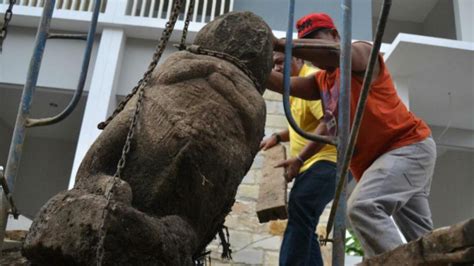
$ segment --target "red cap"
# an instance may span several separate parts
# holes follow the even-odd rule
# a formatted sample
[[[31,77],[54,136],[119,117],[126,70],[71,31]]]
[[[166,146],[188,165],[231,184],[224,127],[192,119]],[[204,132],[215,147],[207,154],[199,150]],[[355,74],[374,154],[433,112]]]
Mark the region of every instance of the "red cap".
[[[336,29],[336,28],[330,16],[324,13],[311,13],[301,18],[297,21],[296,25],[298,32],[298,38],[302,38],[309,34],[310,33],[318,29],[326,28],[327,29]]]

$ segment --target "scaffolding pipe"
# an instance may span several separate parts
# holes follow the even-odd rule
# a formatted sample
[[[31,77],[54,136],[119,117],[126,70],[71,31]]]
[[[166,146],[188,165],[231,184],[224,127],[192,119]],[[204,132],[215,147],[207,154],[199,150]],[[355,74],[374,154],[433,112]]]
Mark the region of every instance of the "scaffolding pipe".
[[[20,104],[16,120],[8,157],[5,174],[7,189],[1,192],[2,199],[0,209],[0,253],[2,249],[8,218],[9,208],[15,206],[9,206],[5,193],[8,193],[11,201],[11,195],[14,191],[15,180],[17,176],[23,149],[24,140],[27,127],[57,123],[69,115],[77,104],[83,90],[91,54],[92,47],[94,40],[98,16],[100,9],[101,0],[96,0],[95,3],[92,22],[88,34],[86,50],[84,56],[78,87],[73,98],[68,106],[64,111],[55,117],[43,119],[34,119],[30,120],[28,117],[30,113],[33,96],[35,92],[42,60],[46,43],[49,36],[49,31],[53,12],[56,4],[56,0],[46,0],[44,6],[34,45],[33,54],[30,61],[26,82],[24,86]]]
[[[50,23],[56,0],[50,0],[45,2],[39,28],[37,34],[27,76],[22,95],[9,152],[5,173],[6,180],[9,188],[12,193],[14,192],[14,185],[18,170],[22,153],[26,129],[25,124],[30,111],[33,95],[36,85],[45,46],[48,35],[48,31],[50,27]],[[8,212],[9,206],[6,200],[2,200],[0,223],[3,226],[0,229],[0,252],[2,249],[8,216]],[[2,191],[2,197],[6,197],[4,195]]]
[[[284,111],[289,124],[295,131],[297,133],[303,137],[310,140],[320,142],[327,144],[336,145],[337,141],[332,137],[313,134],[308,133],[303,130],[298,126],[293,117],[291,113],[290,100],[289,101],[290,95],[291,76],[290,74],[292,54],[293,44],[292,40],[293,36],[294,11],[295,7],[295,0],[290,0],[289,6],[288,25],[286,36],[284,68],[283,89],[283,101]]]
[[[349,141],[350,127],[350,114],[351,70],[352,26],[352,0],[341,0],[342,16],[341,52],[340,55],[340,92],[338,102],[338,143],[337,147],[338,155],[338,162],[341,162],[345,153]],[[345,239],[346,225],[345,221],[346,205],[345,199],[337,203],[337,211],[335,216],[335,220],[333,236],[333,248],[332,265],[336,266],[340,266],[344,265],[345,257]],[[346,183],[347,170],[345,174],[342,165],[338,163],[336,171],[336,183],[341,182]],[[344,199],[346,193],[345,188],[340,192],[340,196]]]
[[[346,177],[350,161],[353,154],[365,108],[366,103],[370,89],[370,85],[372,80],[373,71],[379,55],[379,52],[382,40],[391,5],[391,0],[384,0],[379,20],[377,25],[377,29],[375,38],[369,59],[369,62],[364,77],[363,84],[356,110],[349,139],[349,143],[346,150],[342,161],[338,161],[338,165],[341,165],[341,173],[337,187],[336,192],[326,230],[327,232],[327,238],[332,228],[337,207],[341,197],[345,200],[345,196],[343,193],[346,183]],[[336,216],[336,224],[337,222],[337,214]]]
[[[73,96],[69,104],[62,112],[55,116],[51,117],[38,119],[28,118],[26,120],[26,127],[30,127],[43,126],[49,125],[60,122],[71,114],[79,102],[81,98],[84,89],[91,56],[96,32],[98,18],[101,4],[101,0],[96,0],[94,4],[94,10],[92,15],[92,19],[86,39],[86,47],[83,58],[81,70],[77,87]],[[84,35],[68,34],[64,35],[60,34],[48,34],[49,39],[52,36],[59,38],[75,39],[74,37],[82,36]]]

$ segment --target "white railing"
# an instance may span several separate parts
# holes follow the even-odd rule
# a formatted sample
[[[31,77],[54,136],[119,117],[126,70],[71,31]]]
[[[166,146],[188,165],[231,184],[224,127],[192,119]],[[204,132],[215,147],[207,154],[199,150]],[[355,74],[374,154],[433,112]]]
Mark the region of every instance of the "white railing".
[[[56,9],[65,10],[79,11],[92,12],[93,6],[94,4],[94,0],[57,0],[55,6]],[[28,7],[43,7],[46,0],[17,0],[16,5]],[[104,13],[107,5],[107,0],[102,0],[100,9],[102,13]],[[0,0],[0,4],[8,4],[10,0]]]
[[[173,2],[173,0],[127,0],[126,15],[130,16],[152,18],[169,19],[170,14]],[[198,22],[205,23],[212,20],[217,16],[233,11],[234,0],[195,0],[195,4],[193,14],[191,18],[193,22]],[[190,0],[186,0],[186,5],[181,11],[180,20],[184,20],[187,14],[186,12],[189,6]]]

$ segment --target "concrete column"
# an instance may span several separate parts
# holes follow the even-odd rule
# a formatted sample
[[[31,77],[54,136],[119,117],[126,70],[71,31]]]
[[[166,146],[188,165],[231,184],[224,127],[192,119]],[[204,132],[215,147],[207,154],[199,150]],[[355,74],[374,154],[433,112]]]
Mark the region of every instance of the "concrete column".
[[[474,11],[474,0],[454,0],[453,3],[454,7],[455,19],[456,31],[457,39],[463,41],[474,42],[474,21],[473,17]]]
[[[402,101],[407,107],[409,109],[410,109],[409,92],[409,78],[405,77],[393,77],[393,79],[395,83],[398,95],[399,95]]]
[[[111,112],[115,108],[116,102],[116,94],[115,89],[121,67],[126,38],[124,31],[121,29],[115,29],[105,28],[102,34],[90,86],[87,102],[85,109],[78,141],[69,184],[69,190],[74,186],[75,177],[80,164],[88,149],[98,136],[101,131],[97,129],[97,124],[106,119]]]

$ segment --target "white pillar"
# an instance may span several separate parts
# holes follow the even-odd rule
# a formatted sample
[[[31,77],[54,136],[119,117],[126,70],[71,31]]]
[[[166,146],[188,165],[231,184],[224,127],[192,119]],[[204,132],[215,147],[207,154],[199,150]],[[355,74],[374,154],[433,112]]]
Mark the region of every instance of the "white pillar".
[[[463,41],[474,42],[474,21],[473,17],[474,11],[474,0],[454,0],[453,2],[454,6],[455,20],[457,39]]]
[[[393,79],[395,83],[397,92],[402,101],[406,106],[409,110],[410,109],[409,92],[409,78],[405,77],[394,77]]]
[[[92,77],[86,105],[82,122],[69,183],[69,190],[74,186],[76,174],[81,162],[89,148],[101,132],[97,128],[97,124],[105,120],[115,107],[116,103],[116,94],[115,90],[121,66],[126,38],[124,31],[121,29],[114,29],[104,28],[100,42]]]

